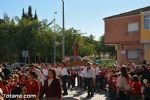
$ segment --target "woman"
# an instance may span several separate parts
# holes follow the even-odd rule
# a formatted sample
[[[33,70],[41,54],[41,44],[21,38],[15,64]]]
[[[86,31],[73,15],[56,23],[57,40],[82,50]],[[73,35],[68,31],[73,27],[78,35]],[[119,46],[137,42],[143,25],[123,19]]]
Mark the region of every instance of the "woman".
[[[121,74],[117,79],[117,91],[119,100],[130,100],[130,90],[131,80],[129,79],[131,79],[128,73],[127,74],[127,70],[125,66],[122,66],[121,69]]]
[[[132,78],[131,91],[131,100],[142,100],[142,89],[141,91],[142,86],[140,81],[137,75],[134,75]]]
[[[45,100],[61,100],[61,91],[60,80],[56,77],[56,73],[54,69],[49,69],[48,72],[48,77],[45,81],[44,83],[44,87],[40,95],[40,100],[41,100],[44,94],[45,94],[45,98],[46,96]]]

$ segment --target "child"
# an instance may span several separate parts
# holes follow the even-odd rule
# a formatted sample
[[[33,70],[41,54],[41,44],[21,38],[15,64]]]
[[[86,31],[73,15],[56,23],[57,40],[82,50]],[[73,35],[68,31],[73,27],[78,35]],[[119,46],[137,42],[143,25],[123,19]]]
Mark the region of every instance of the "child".
[[[112,86],[111,84],[112,88],[112,100],[116,100],[117,98],[117,94],[116,96],[117,92],[117,85],[116,87],[117,81],[117,74],[113,74],[112,77]]]
[[[141,82],[139,80],[137,75],[134,75],[133,77],[133,81],[131,85],[131,100],[141,100],[142,98],[141,86]]]
[[[1,88],[3,92],[3,94],[9,94],[10,92],[8,88],[8,81],[3,81],[3,84]]]

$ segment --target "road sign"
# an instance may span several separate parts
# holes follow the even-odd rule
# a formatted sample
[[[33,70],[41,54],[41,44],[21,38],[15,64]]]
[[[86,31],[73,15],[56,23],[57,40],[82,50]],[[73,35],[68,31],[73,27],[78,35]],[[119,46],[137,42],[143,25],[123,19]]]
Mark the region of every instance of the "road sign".
[[[28,57],[29,55],[29,51],[25,50],[23,50],[22,53],[22,57]]]

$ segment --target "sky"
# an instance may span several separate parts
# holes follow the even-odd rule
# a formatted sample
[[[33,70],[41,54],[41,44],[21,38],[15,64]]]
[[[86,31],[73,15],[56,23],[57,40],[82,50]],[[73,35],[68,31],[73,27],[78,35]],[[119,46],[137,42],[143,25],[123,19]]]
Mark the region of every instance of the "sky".
[[[74,28],[78,30],[80,30],[81,33],[88,33],[85,35],[89,35],[91,34],[95,36],[95,39],[99,39],[99,38],[103,33],[104,35],[104,23],[103,18],[114,15],[122,13],[140,8],[148,6],[150,6],[150,0],[64,0],[65,6],[65,28],[68,29],[73,27]],[[56,23],[62,26],[62,0],[0,0],[0,18],[3,18],[3,14],[6,12],[11,18],[17,16],[21,17],[23,8],[24,8],[26,12],[28,10],[28,6],[32,5],[33,14],[35,10],[36,9],[38,16],[38,17],[40,20],[44,19],[48,19],[49,23],[50,22],[54,19],[54,12],[57,12],[56,17]]]

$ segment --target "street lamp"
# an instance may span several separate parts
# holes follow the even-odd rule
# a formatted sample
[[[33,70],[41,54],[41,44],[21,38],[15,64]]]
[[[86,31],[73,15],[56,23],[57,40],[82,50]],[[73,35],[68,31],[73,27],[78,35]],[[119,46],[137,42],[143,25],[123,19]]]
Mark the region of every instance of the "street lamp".
[[[56,18],[55,20],[55,14],[56,16],[57,12],[54,12],[54,64],[56,64],[56,36],[55,32],[56,32],[55,22]]]
[[[62,61],[64,61],[65,57],[65,37],[64,30],[65,26],[64,17],[64,0],[62,0]]]

